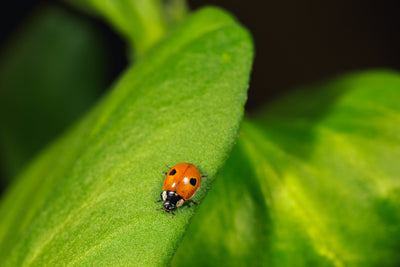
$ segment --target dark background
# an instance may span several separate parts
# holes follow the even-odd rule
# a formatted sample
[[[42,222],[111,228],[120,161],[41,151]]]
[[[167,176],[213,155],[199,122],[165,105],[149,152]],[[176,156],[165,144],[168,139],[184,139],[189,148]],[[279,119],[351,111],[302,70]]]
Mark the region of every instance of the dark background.
[[[400,69],[400,0],[377,1],[352,1],[342,0],[330,1],[308,0],[303,1],[289,0],[284,1],[202,0],[190,0],[189,5],[194,10],[206,5],[217,5],[229,11],[236,16],[241,23],[250,30],[253,36],[256,50],[248,101],[246,108],[249,113],[289,90],[296,87],[320,81],[347,72],[375,68]],[[104,21],[81,12],[61,2],[53,1],[27,0],[23,1],[7,1],[3,3],[0,12],[0,50],[15,31],[23,25],[29,15],[48,5],[56,5],[94,25],[105,37],[106,45],[112,56],[110,63],[110,77],[101,90],[106,90],[127,64],[125,44]],[[0,181],[2,172],[0,168]],[[2,187],[0,182],[0,192]]]
[[[195,9],[206,4],[212,4],[221,6],[230,11],[252,32],[255,42],[256,54],[248,100],[247,110],[251,110],[279,94],[294,87],[315,82],[346,72],[357,70],[373,68],[385,68],[400,69],[400,1],[396,0],[384,1],[375,0],[371,1],[347,0],[323,1],[315,0],[295,1],[297,0],[273,1],[211,0],[207,1],[191,0],[190,5]]]
[[[250,111],[279,94],[291,88],[328,78],[349,71],[376,68],[385,68],[400,69],[400,1],[396,0],[351,1],[343,0],[327,1],[311,0],[299,1],[293,0],[275,1],[209,0],[189,0],[189,4],[192,9],[197,9],[206,5],[214,5],[222,7],[235,15],[243,25],[247,27],[253,35],[256,49],[256,53],[247,108]],[[1,43],[23,22],[26,16],[34,9],[47,4],[54,4],[54,1],[24,0],[26,1],[8,1],[2,4],[0,28]],[[126,63],[124,59],[125,53],[123,41],[101,20],[83,14],[63,3],[56,3],[72,12],[90,20],[108,36],[109,46],[116,59],[113,66],[115,77],[123,69]]]

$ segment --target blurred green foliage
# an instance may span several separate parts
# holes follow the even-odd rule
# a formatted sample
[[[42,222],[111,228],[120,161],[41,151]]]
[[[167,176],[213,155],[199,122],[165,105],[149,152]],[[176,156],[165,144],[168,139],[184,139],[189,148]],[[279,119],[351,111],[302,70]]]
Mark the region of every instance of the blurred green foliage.
[[[138,58],[146,53],[151,48],[172,28],[179,24],[182,20],[186,18],[187,12],[186,2],[183,0],[137,0],[133,1],[121,0],[110,1],[106,0],[64,0],[89,13],[104,17],[126,40],[134,54],[130,58]]]
[[[86,111],[95,101],[104,89],[111,78],[109,64],[111,55],[107,55],[104,39],[96,29],[86,21],[60,8],[52,6],[47,6],[37,10],[23,25],[21,29],[6,43],[0,54],[0,151],[1,165],[4,172],[3,184],[9,182],[34,155]]]
[[[173,266],[184,266],[192,259],[199,259],[191,263],[195,266],[399,266],[400,228],[400,165],[396,163],[400,155],[400,125],[399,120],[400,74],[388,71],[369,71],[341,77],[333,81],[304,88],[278,100],[243,123],[239,141],[219,178],[195,216],[173,260]]]
[[[110,93],[101,100],[81,122],[45,150],[16,181],[0,204],[0,265],[40,265],[66,263],[89,265],[118,265],[227,266],[400,266],[400,228],[400,167],[396,161],[400,156],[400,131],[399,114],[400,74],[390,71],[368,71],[339,77],[331,81],[304,87],[276,99],[260,110],[249,115],[242,124],[238,141],[214,186],[199,208],[180,208],[173,220],[167,213],[154,211],[163,180],[163,166],[188,161],[197,164],[203,173],[209,174],[195,198],[201,201],[210,189],[219,170],[228,156],[241,118],[252,53],[249,37],[230,16],[216,9],[205,9],[184,20],[187,11],[183,1],[140,1],[68,0],[74,5],[105,18],[127,41],[137,60],[126,72]],[[54,110],[54,118],[68,122],[63,116],[71,102],[89,99],[84,91],[92,88],[98,93],[104,68],[99,68],[92,77],[87,65],[81,65],[80,58],[90,55],[86,60],[101,60],[102,54],[91,46],[98,41],[83,31],[88,46],[77,47],[61,58],[81,80],[72,80],[66,75],[66,88],[78,88],[74,98],[65,97],[67,106],[51,102],[48,97],[53,91],[36,94],[45,86],[39,82],[24,101],[26,106],[35,105],[42,117]],[[50,88],[58,87],[61,70],[55,69],[51,76],[45,74],[49,70],[20,64],[27,56],[39,61],[33,54],[49,43],[39,41],[22,49],[17,40],[11,47],[25,57],[2,60],[0,71],[0,85],[21,90],[19,82],[27,73],[36,71],[35,77],[42,75],[52,83]],[[6,147],[3,157],[20,165],[4,164],[15,171],[33,154],[24,143],[35,139],[29,134],[35,127],[45,140],[59,132],[46,129],[58,125],[46,117],[41,125],[24,124],[24,129],[13,126],[2,139]],[[4,102],[1,120],[19,125],[28,115],[23,108],[14,119],[9,99],[19,99],[20,91],[13,91],[0,98]],[[79,30],[70,30],[63,20],[51,36],[79,34]],[[58,49],[69,42],[63,41],[49,47],[49,60],[59,61]],[[47,38],[31,28],[32,39],[42,40]],[[81,108],[71,112],[80,112],[92,102],[86,101]]]

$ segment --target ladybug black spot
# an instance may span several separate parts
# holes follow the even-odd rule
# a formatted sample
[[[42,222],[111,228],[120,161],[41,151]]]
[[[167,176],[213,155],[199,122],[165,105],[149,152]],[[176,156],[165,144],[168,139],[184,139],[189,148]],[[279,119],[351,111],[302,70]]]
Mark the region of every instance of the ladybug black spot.
[[[190,184],[194,186],[196,185],[197,179],[195,178],[191,178],[190,180]]]
[[[176,170],[174,169],[172,169],[169,174],[170,175],[175,175],[176,174]]]

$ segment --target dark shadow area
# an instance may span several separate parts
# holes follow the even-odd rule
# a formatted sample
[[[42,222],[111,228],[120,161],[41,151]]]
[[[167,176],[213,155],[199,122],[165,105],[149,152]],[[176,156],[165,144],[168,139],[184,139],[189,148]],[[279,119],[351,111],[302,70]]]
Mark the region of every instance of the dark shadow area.
[[[63,4],[46,1],[27,1],[25,6],[22,1],[17,4],[6,3],[3,7],[1,19],[0,68],[0,118],[1,122],[0,137],[0,192],[21,170],[25,164],[30,160],[41,150],[81,117],[110,86],[127,65],[124,42],[103,22],[98,18],[91,17]]]
[[[205,5],[215,5],[228,10],[235,15],[240,22],[249,29],[253,36],[256,50],[248,101],[246,108],[250,112],[292,88],[323,80],[347,72],[375,68],[383,68],[400,69],[400,36],[398,32],[400,25],[400,2],[395,0],[381,1],[377,0],[369,1],[347,1],[343,0],[333,1],[325,1],[311,0],[298,2],[294,0],[282,1],[199,0],[189,0],[190,5],[193,10]]]

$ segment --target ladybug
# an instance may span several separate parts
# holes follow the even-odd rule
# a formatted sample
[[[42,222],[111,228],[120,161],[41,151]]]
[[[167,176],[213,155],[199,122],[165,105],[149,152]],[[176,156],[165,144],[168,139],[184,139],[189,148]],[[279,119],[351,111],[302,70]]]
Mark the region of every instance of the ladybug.
[[[191,199],[197,191],[200,186],[202,177],[206,177],[206,175],[201,175],[197,167],[190,163],[180,163],[170,168],[169,167],[169,171],[165,173],[166,175],[163,186],[163,190],[160,195],[161,199],[155,202],[159,202],[163,201],[163,208],[157,210],[164,210],[174,215],[173,210],[181,206],[186,202],[190,208],[189,202],[192,202],[197,205],[195,201]]]

